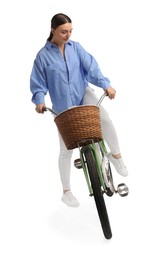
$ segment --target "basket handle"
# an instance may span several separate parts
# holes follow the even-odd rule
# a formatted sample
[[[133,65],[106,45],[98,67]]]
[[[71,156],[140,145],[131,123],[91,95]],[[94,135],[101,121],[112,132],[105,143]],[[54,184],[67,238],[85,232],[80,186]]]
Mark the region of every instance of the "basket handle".
[[[100,98],[98,102],[97,101],[97,106],[100,106],[102,102],[105,97],[106,95],[107,97],[107,93],[104,93]]]

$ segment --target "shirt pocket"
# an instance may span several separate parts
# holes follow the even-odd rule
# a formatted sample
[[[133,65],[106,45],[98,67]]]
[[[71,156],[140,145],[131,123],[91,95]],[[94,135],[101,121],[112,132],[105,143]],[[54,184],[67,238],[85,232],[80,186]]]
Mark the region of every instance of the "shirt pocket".
[[[61,75],[60,71],[59,66],[58,66],[54,64],[52,65],[48,65],[50,66],[45,67],[45,72],[47,83],[49,90],[51,87],[52,86],[53,86],[59,83],[60,77],[60,73]]]
[[[45,72],[47,81],[47,84],[49,89],[52,88],[56,86],[56,87],[65,83],[68,83],[68,72],[65,64],[61,64],[55,65],[57,64],[52,64],[50,65],[45,68]]]
[[[58,65],[54,64],[50,65],[46,67],[45,68],[46,74],[59,73],[60,71],[60,69]]]

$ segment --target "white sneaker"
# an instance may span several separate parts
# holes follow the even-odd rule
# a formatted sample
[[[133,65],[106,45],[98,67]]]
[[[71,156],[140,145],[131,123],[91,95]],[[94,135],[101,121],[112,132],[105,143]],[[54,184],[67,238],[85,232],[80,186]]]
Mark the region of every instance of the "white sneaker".
[[[71,191],[68,191],[64,193],[61,199],[67,206],[72,207],[78,207],[79,206],[79,202],[77,200],[73,195]]]
[[[128,176],[128,172],[126,166],[125,166],[123,161],[122,158],[117,159],[113,157],[111,153],[109,153],[108,152],[107,157],[109,160],[114,166],[117,172],[121,175],[125,177]]]

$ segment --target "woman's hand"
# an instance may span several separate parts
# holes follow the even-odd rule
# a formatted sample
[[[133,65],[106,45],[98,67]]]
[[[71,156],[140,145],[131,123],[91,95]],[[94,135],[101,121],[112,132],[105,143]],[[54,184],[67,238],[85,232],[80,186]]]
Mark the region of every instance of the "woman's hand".
[[[116,94],[116,90],[114,88],[110,87],[109,86],[106,90],[105,88],[105,92],[107,96],[111,99],[114,99]]]
[[[44,113],[45,108],[45,104],[40,104],[36,106],[36,111],[39,113]]]

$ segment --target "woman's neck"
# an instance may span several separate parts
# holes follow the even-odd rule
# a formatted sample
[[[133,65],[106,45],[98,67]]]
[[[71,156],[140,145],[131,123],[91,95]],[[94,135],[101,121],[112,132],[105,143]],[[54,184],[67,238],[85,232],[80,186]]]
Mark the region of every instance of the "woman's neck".
[[[52,43],[56,45],[59,49],[63,56],[64,57],[65,44],[63,42],[62,44],[55,42],[56,41],[51,40]]]

